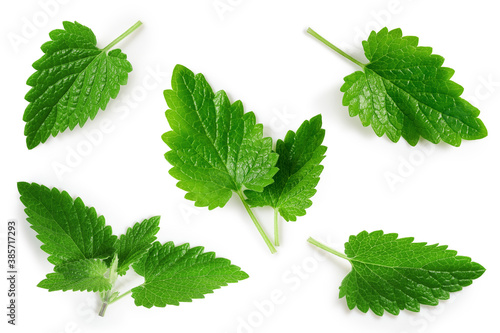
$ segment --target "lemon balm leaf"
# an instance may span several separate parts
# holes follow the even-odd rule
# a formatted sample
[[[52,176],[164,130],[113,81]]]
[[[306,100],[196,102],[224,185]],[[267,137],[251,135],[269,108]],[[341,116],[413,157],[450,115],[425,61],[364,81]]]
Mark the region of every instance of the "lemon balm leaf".
[[[79,198],[73,199],[66,191],[60,192],[57,188],[50,189],[44,186],[34,183],[18,182],[18,189],[21,196],[20,200],[26,206],[27,221],[31,224],[31,228],[37,232],[37,237],[43,244],[40,248],[49,254],[48,261],[55,265],[87,259],[105,259],[113,255],[117,237],[113,235],[111,227],[106,225],[104,216],[98,216],[94,208],[85,206],[84,202]]]
[[[363,126],[371,126],[378,137],[385,135],[392,141],[397,142],[402,136],[410,145],[415,146],[421,137],[433,143],[443,141],[454,146],[459,146],[462,140],[473,140],[487,137],[487,129],[479,118],[479,110],[461,97],[464,88],[451,80],[455,70],[442,66],[445,58],[431,53],[433,48],[418,46],[418,38],[413,36],[403,36],[401,29],[388,30],[384,28],[378,32],[372,31],[367,40],[362,43],[368,63],[364,64],[350,56],[309,28],[307,32],[363,69],[345,77],[341,90],[344,94],[342,103],[349,108],[350,117],[359,116]]]
[[[31,149],[46,141],[50,135],[55,136],[68,128],[72,131],[78,124],[81,128],[88,119],[94,119],[100,109],[104,110],[111,98],[116,98],[122,85],[126,85],[128,78],[128,73],[132,71],[132,67],[125,54],[118,49],[111,48],[141,25],[140,21],[133,26],[103,49],[97,48],[97,39],[91,29],[76,22],[64,21],[62,29],[57,29],[50,32],[50,41],[43,44],[41,48],[44,54],[41,58],[33,63],[33,68],[37,71],[26,80],[28,85],[32,87],[25,97],[29,104],[25,110],[23,119],[26,123],[25,131],[27,147]]]
[[[471,285],[474,279],[478,278],[485,272],[485,268],[468,257],[457,255],[456,251],[448,249],[447,245],[429,244],[422,242],[416,243],[412,237],[400,238],[394,233],[386,233],[382,231],[368,232],[364,231],[356,235],[350,236],[349,241],[345,243],[345,255],[311,238],[307,241],[324,250],[349,261],[352,266],[352,271],[341,282],[339,298],[346,297],[348,307],[352,310],[356,307],[363,312],[371,310],[376,314],[381,316],[386,311],[394,315],[398,315],[400,311],[405,309],[416,312],[420,311],[420,304],[435,306],[439,304],[439,300],[447,300],[452,292],[460,291],[464,287]]]
[[[169,305],[177,305],[181,302],[190,302],[194,299],[204,298],[204,295],[229,284],[248,278],[248,275],[237,266],[231,264],[229,260],[222,258],[217,258],[213,252],[205,252],[203,247],[191,247],[187,244],[175,246],[171,241],[162,245],[156,241],[148,252],[133,267],[138,274],[144,277],[145,282],[141,285],[132,289],[132,296],[135,300],[135,305],[149,308],[153,306],[162,307]]]
[[[196,206],[212,209],[225,206],[234,193],[238,195],[261,235],[272,253],[277,252],[245,200],[242,190],[247,189],[260,192],[273,181],[273,176],[278,170],[275,165],[279,156],[272,151],[272,139],[263,135],[263,125],[256,123],[254,112],[244,112],[242,101],[231,103],[226,93],[222,90],[215,93],[202,74],[195,74],[184,66],[178,65],[174,69],[172,77],[172,89],[163,91],[169,109],[165,112],[171,131],[164,133],[162,139],[170,149],[165,155],[166,160],[173,166],[169,172],[178,181],[177,186],[187,192],[184,198],[194,201]]]
[[[321,163],[325,156],[327,148],[322,143],[326,132],[322,127],[322,116],[318,115],[309,120],[305,120],[296,132],[288,131],[284,139],[277,141],[275,150],[279,157],[277,164],[279,171],[273,176],[274,182],[266,187],[262,192],[258,192],[249,190],[245,191],[249,205],[253,207],[271,206],[275,211],[275,245],[279,245],[277,212],[287,221],[296,221],[298,216],[304,216],[307,210],[312,204],[311,198],[316,192],[315,188],[319,181],[323,167]]]

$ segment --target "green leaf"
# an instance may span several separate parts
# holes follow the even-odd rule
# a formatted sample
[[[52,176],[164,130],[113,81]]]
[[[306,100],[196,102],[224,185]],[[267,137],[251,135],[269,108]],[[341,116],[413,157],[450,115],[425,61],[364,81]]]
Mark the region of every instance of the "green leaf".
[[[179,302],[190,302],[194,299],[203,298],[205,294],[211,293],[215,290],[230,283],[235,283],[249,277],[238,266],[232,265],[229,260],[215,257],[215,252],[203,252],[203,247],[190,248],[188,243],[176,247],[171,241],[162,245],[156,241],[148,252],[133,267],[136,272],[145,278],[144,284],[132,289],[132,296],[135,300],[135,305],[149,308],[153,306],[162,307],[168,305],[179,305]]]
[[[277,252],[245,200],[243,193],[244,188],[259,192],[273,182],[273,176],[278,170],[275,165],[279,156],[272,152],[272,138],[263,138],[263,126],[256,123],[255,115],[251,112],[244,113],[241,101],[237,101],[231,104],[225,92],[221,90],[214,94],[210,86],[202,74],[196,74],[178,64],[174,69],[172,77],[172,90],[164,90],[164,96],[169,108],[166,112],[166,117],[172,130],[163,134],[162,138],[171,150],[166,153],[165,158],[173,166],[168,172],[178,180],[177,186],[187,192],[184,198],[195,201],[195,206],[210,208],[224,207],[231,197],[233,192],[237,193],[256,227],[272,253]]]
[[[156,239],[156,234],[159,230],[160,216],[156,216],[149,219],[146,219],[140,223],[136,223],[132,228],[128,228],[126,234],[121,235],[116,246],[118,258],[118,262],[117,273],[120,275],[124,275],[128,269],[130,265],[138,261],[148,250]]]
[[[284,141],[278,140],[276,146],[276,152],[279,156],[277,166],[279,170],[274,177],[274,182],[266,187],[263,192],[245,191],[250,206],[270,206],[278,210],[281,216],[288,221],[296,221],[297,216],[302,216],[306,214],[305,209],[312,205],[311,197],[317,192],[315,188],[319,181],[323,166],[319,164],[324,159],[327,148],[322,145],[325,133],[321,127],[323,118],[319,115],[314,117],[309,121],[305,120],[296,133],[289,131],[286,135]]]
[[[343,105],[348,106],[350,117],[359,116],[363,126],[371,125],[375,133],[379,136],[386,134],[391,141],[396,142],[402,137],[411,145],[415,146],[421,137],[433,143],[443,141],[454,146],[459,146],[462,139],[469,140],[480,139],[487,136],[487,130],[479,117],[479,110],[461,97],[463,87],[450,80],[454,73],[453,69],[442,66],[445,58],[431,53],[433,48],[418,46],[418,38],[413,36],[402,36],[401,29],[389,30],[385,27],[377,33],[373,30],[367,41],[363,41],[363,47],[369,63],[365,65],[354,59],[324,39],[310,28],[308,32],[342,55],[362,67],[363,71],[358,71],[346,77],[341,90],[344,94]]]
[[[251,112],[244,113],[241,101],[237,101],[231,104],[225,92],[221,90],[214,94],[211,88],[202,74],[194,75],[188,68],[178,65],[174,69],[172,79],[172,90],[165,90],[164,95],[169,108],[166,112],[166,117],[172,130],[161,136],[171,150],[164,155],[172,167],[169,173],[179,181],[176,186],[188,192],[185,199],[195,201],[196,206],[214,208],[224,206],[232,196],[232,192],[237,192],[244,188],[260,191],[273,182],[272,176],[279,170],[275,167],[278,156],[272,152],[272,138],[263,138],[263,126],[256,123],[255,115]]]
[[[99,259],[84,259],[76,261],[69,262],[58,265],[54,268],[55,273],[51,273],[47,274],[47,278],[39,283],[38,287],[44,288],[50,291],[62,290],[63,291],[71,290],[76,291],[93,291],[93,292],[109,290],[112,288],[112,284],[108,278],[105,275],[108,269],[108,265]]]
[[[47,260],[55,265],[88,259],[104,259],[112,256],[115,251],[116,236],[112,235],[111,227],[105,225],[105,220],[103,216],[97,216],[96,209],[87,207],[80,198],[73,199],[66,191],[61,192],[55,188],[51,189],[34,183],[18,182],[18,188],[22,202],[26,207],[25,211],[28,216],[27,221],[31,224],[31,228],[38,233],[37,237],[43,244],[40,248],[50,255]]]
[[[57,29],[50,32],[51,41],[44,43],[41,48],[44,54],[41,58],[33,63],[33,67],[36,71],[27,81],[28,85],[32,87],[25,97],[29,104],[24,113],[23,119],[26,123],[25,130],[27,147],[31,149],[46,141],[50,135],[55,136],[68,128],[72,130],[78,124],[81,128],[89,118],[94,119],[99,109],[105,109],[110,99],[117,97],[121,85],[126,85],[128,78],[128,73],[132,71],[132,65],[126,60],[127,56],[118,49],[109,50],[117,43],[142,24],[137,23],[114,41],[103,49],[97,48],[96,38],[91,29],[76,22],[64,22],[63,24],[64,29]]]
[[[397,315],[400,311],[405,309],[416,312],[420,311],[420,304],[436,306],[440,300],[448,299],[450,292],[455,292],[471,284],[473,280],[478,278],[485,272],[485,268],[479,264],[471,261],[470,257],[458,256],[456,251],[447,249],[446,245],[415,243],[413,238],[399,238],[396,233],[384,234],[382,230],[369,233],[364,231],[355,236],[350,236],[349,240],[345,245],[346,256],[310,238],[309,242],[325,250],[350,261],[353,270],[343,279],[340,289],[340,298],[345,296],[349,309],[357,308],[363,312],[367,312],[370,308],[376,315],[383,315],[384,311]]]

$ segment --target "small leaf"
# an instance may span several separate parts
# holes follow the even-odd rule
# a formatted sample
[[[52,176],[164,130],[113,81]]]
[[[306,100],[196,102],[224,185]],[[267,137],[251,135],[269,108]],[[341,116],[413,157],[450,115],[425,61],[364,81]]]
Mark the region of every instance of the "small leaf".
[[[140,223],[136,223],[132,228],[128,228],[126,234],[121,235],[116,245],[118,257],[118,266],[117,271],[119,275],[124,275],[128,269],[130,265],[138,261],[148,250],[156,239],[156,234],[159,230],[160,216],[156,216],[149,219],[146,219]]]
[[[86,291],[99,292],[102,304],[99,315],[104,316],[108,305],[132,293],[137,305],[148,307],[187,302],[195,298],[203,298],[205,294],[228,284],[237,282],[248,277],[239,267],[232,265],[229,260],[215,257],[213,252],[204,253],[202,247],[191,248],[186,244],[176,247],[171,242],[164,245],[154,241],[159,228],[160,217],[156,216],[136,224],[117,240],[111,233],[111,227],[105,225],[104,217],[98,217],[94,208],[86,207],[80,198],[73,200],[67,192],[63,192],[33,183],[19,182],[18,187],[31,227],[38,233],[37,237],[44,243],[41,248],[50,255],[48,260],[55,265],[53,273],[49,273],[38,286],[52,291],[61,290]],[[114,289],[118,276],[125,274],[131,264],[134,270],[146,280],[143,284],[121,294]]]
[[[279,210],[280,215],[287,221],[295,221],[298,216],[306,215],[305,209],[312,205],[311,197],[316,193],[315,188],[319,181],[323,167],[320,163],[324,159],[327,148],[322,143],[326,132],[321,128],[322,124],[321,114],[314,117],[309,121],[305,120],[296,133],[289,131],[286,135],[284,141],[278,140],[276,146],[276,152],[279,156],[277,166],[279,170],[273,178],[274,182],[266,187],[263,192],[245,191],[250,206],[270,206]]]
[[[18,182],[18,188],[22,202],[26,207],[25,211],[28,216],[27,221],[31,224],[31,228],[38,233],[37,237],[43,244],[40,248],[50,255],[47,260],[55,265],[87,259],[105,259],[113,255],[115,250],[116,236],[112,235],[111,227],[105,225],[105,220],[103,216],[98,216],[94,208],[86,206],[80,198],[73,199],[66,191],[61,192],[55,188],[51,189],[34,183]]]
[[[111,46],[126,36],[122,36],[103,49],[97,48],[96,38],[91,29],[76,22],[65,22],[63,24],[64,29],[56,29],[49,33],[51,41],[44,43],[41,48],[44,54],[41,58],[33,63],[33,67],[36,71],[27,81],[28,85],[32,87],[25,97],[29,104],[24,113],[23,119],[26,123],[25,131],[27,147],[31,149],[46,141],[50,135],[55,136],[68,128],[72,131],[76,125],[82,127],[89,118],[94,119],[99,109],[105,109],[110,99],[117,97],[121,85],[126,85],[128,78],[128,73],[132,71],[132,67],[127,58],[119,49],[110,50]],[[140,26],[140,21],[132,28]],[[128,33],[134,30],[130,28]]]
[[[112,284],[109,279],[105,277],[108,267],[102,260],[96,259],[85,259],[66,263],[54,267],[55,273],[51,273],[47,274],[47,278],[39,283],[38,287],[44,288],[50,291],[62,290],[63,291],[71,290],[76,291],[91,291],[93,292],[109,290],[112,288]]]
[[[215,257],[215,252],[203,252],[203,247],[190,248],[188,243],[176,247],[171,241],[162,245],[156,241],[148,252],[133,267],[138,274],[144,277],[145,281],[142,285],[132,289],[132,296],[135,300],[135,305],[149,308],[153,306],[162,307],[168,305],[179,305],[179,302],[190,302],[194,299],[203,298],[205,294],[211,293],[215,290],[230,283],[235,283],[249,277],[239,267],[231,264],[229,260]]]
[[[345,256],[312,239],[309,242],[327,251],[350,261],[353,270],[344,278],[341,285],[339,298],[345,296],[349,309],[357,308],[363,312],[367,312],[370,308],[375,314],[382,316],[385,310],[394,315],[405,309],[416,312],[420,311],[420,304],[431,305],[437,305],[440,300],[448,299],[450,292],[455,292],[471,284],[473,280],[478,278],[485,272],[485,268],[468,257],[458,256],[456,251],[450,250],[444,245],[420,243],[415,243],[413,238],[399,238],[396,233],[384,234],[382,230],[369,233],[364,231],[355,236],[350,236],[349,240],[345,245]]]

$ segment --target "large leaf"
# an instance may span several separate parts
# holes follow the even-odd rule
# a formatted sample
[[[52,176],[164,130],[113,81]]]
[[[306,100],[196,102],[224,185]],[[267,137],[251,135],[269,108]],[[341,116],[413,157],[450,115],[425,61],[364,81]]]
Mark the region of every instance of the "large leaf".
[[[410,145],[415,146],[421,137],[435,143],[442,141],[458,147],[463,139],[468,140],[481,139],[488,135],[483,122],[478,118],[479,110],[461,97],[463,87],[449,79],[455,74],[453,69],[442,66],[445,58],[431,53],[433,48],[418,46],[418,38],[413,36],[402,36],[401,29],[389,30],[385,27],[377,33],[373,31],[363,45],[368,64],[363,64],[340,50],[309,28],[310,33],[338,52],[364,69],[345,77],[345,82],[341,88],[344,93],[343,104],[349,107],[350,117],[359,116],[363,126],[371,125],[375,133],[379,136],[386,134],[389,139],[396,143],[402,136]]]
[[[344,279],[341,284],[339,297],[346,297],[348,307],[352,309],[356,307],[363,312],[367,312],[370,308],[376,315],[383,315],[384,311],[396,315],[403,309],[418,312],[421,304],[430,305],[437,305],[440,300],[448,299],[450,292],[455,292],[471,284],[473,280],[479,278],[485,271],[484,267],[465,256],[458,256],[456,251],[447,249],[446,245],[415,243],[413,238],[400,238],[394,233],[384,234],[382,230],[369,233],[364,231],[355,236],[350,236],[349,240],[345,245],[345,256],[310,238],[310,242],[349,261],[352,266],[352,270]]]
[[[210,209],[224,206],[231,197],[233,192],[240,191],[244,188],[260,191],[273,182],[272,176],[279,170],[275,167],[278,156],[272,152],[272,138],[263,138],[263,125],[256,124],[255,115],[251,112],[244,113],[242,104],[239,100],[231,104],[225,92],[221,91],[214,93],[202,74],[195,75],[187,68],[177,64],[173,72],[172,81],[172,90],[165,90],[164,95],[169,108],[166,112],[166,117],[172,130],[164,134],[162,139],[172,149],[164,155],[173,166],[170,170],[170,174],[179,181],[176,186],[188,192],[185,199],[194,200],[196,206],[206,206]]]

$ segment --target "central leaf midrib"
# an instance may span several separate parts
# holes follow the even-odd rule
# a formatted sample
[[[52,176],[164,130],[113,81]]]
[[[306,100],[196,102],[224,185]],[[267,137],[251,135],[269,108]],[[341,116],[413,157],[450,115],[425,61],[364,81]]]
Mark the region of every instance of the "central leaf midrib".
[[[101,50],[97,48],[95,49],[100,50],[100,52],[94,55],[84,57],[64,63],[65,64],[69,64],[69,63],[85,59],[85,58],[89,58],[94,57],[94,59],[85,66],[83,68],[75,77],[71,83],[54,105],[51,107],[55,107],[64,97],[73,86],[75,81],[103,54],[105,53],[105,50]],[[78,50],[78,48],[73,48],[70,50]],[[61,78],[58,82],[64,79],[65,78]],[[88,50],[89,49],[84,48],[84,50]],[[48,87],[53,86],[52,84]],[[69,75],[65,77],[66,79]],[[52,68],[56,66],[51,67]]]
[[[177,258],[173,261],[168,263],[168,265],[164,265],[157,273],[152,275],[149,280],[138,286],[137,288],[141,287],[145,287],[151,284],[156,287],[155,284],[159,282],[167,282],[171,280],[176,280],[191,279],[194,277],[184,277],[182,278],[176,277],[179,273],[200,264],[200,262],[196,262],[190,265],[187,265],[175,272],[173,276],[169,278],[166,278],[161,275],[168,272],[170,269],[176,265],[178,265],[180,260],[184,259],[187,253]],[[226,275],[214,275],[206,274],[204,275],[199,275],[193,278],[203,278],[212,276],[217,277],[223,277]]]
[[[452,273],[449,271],[444,271],[436,270],[426,269],[422,267],[415,267],[397,266],[393,266],[375,263],[371,262],[367,262],[360,260],[355,257],[351,258],[352,257],[348,257],[348,259],[354,267],[353,261],[354,262],[355,262],[366,265],[367,266],[375,266],[387,269],[391,269],[395,270],[402,269],[419,270],[429,272],[443,272]],[[439,258],[439,260],[443,259],[445,258]],[[430,263],[425,263],[428,264]]]
[[[221,163],[224,167],[224,170],[220,170],[210,163],[214,169],[217,169],[221,171],[225,171],[231,180],[236,191],[239,189],[235,181],[231,175],[225,162],[215,144],[215,141],[212,140],[204,123],[203,122],[199,113],[199,109],[197,103],[195,102],[193,90],[192,91],[182,75],[182,78],[184,85],[189,92],[193,102],[194,110],[201,124],[205,136],[211,144],[215,151]],[[211,89],[212,95],[210,99],[213,102],[215,95]],[[196,90],[196,85],[199,81],[195,79],[195,88]],[[194,127],[190,125],[190,127],[197,131]],[[214,104],[214,113],[215,111],[215,102]],[[206,96],[204,95],[203,102]],[[186,121],[187,125],[190,123]],[[217,137],[217,130],[215,134]],[[217,120],[216,122],[215,122],[217,127]],[[232,132],[228,132],[228,135]],[[231,117],[233,115],[230,113]]]

